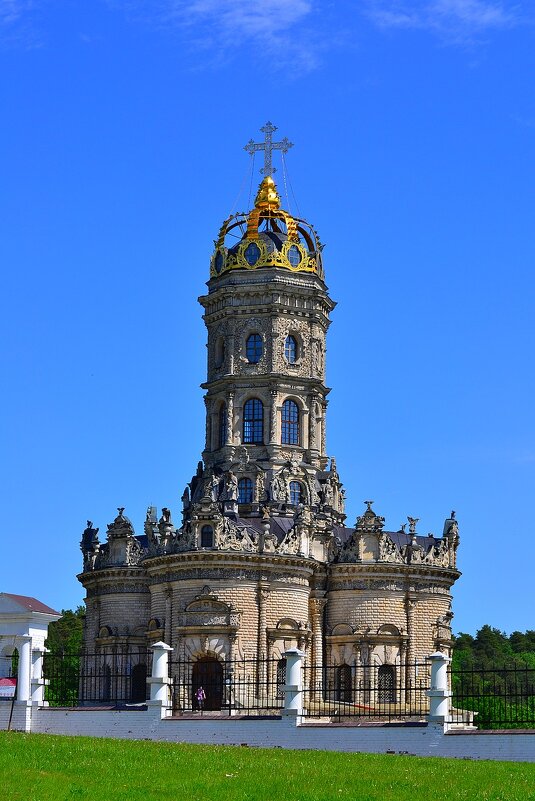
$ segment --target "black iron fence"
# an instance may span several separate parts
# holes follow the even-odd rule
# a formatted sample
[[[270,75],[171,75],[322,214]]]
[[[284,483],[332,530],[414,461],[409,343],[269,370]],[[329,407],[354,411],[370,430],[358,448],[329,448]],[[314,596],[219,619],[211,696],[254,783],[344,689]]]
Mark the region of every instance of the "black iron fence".
[[[535,728],[535,668],[516,664],[508,667],[487,669],[474,667],[451,669],[450,680],[452,691],[452,703],[451,714],[452,722],[462,724],[471,722],[480,729],[515,728]]]
[[[327,722],[345,722],[360,719],[371,721],[424,721],[429,709],[428,690],[430,686],[430,665],[424,661],[391,665],[327,665],[321,669],[305,668],[303,699],[304,715],[309,718],[323,719]]]
[[[423,661],[389,665],[328,665],[315,669],[305,662],[302,679],[302,705],[304,717],[329,722],[360,721],[423,721],[429,712],[430,662]],[[170,685],[169,708],[174,715],[216,713],[228,715],[279,715],[284,707],[286,688],[286,660],[265,658],[224,661],[213,656],[192,660],[171,660],[169,664]],[[152,650],[139,646],[78,653],[47,653],[44,658],[45,700],[52,706],[69,706],[142,704],[147,698],[147,677],[150,673]],[[451,722],[461,725],[473,724],[481,729],[506,728],[535,728],[535,668],[515,666],[497,669],[453,668],[449,670],[449,685],[452,691]]]
[[[109,705],[143,703],[147,698],[147,673],[151,663],[151,653],[142,647],[105,649],[95,652],[72,653],[66,652],[45,654],[43,662],[43,676],[46,680],[45,699],[50,706]]]
[[[215,658],[207,657],[193,661],[181,660],[171,661],[169,668],[172,680],[170,705],[173,715],[215,712],[229,714],[256,715],[275,715],[280,713],[284,705],[284,689],[286,673],[286,659],[279,660],[263,658],[227,661],[223,662]]]

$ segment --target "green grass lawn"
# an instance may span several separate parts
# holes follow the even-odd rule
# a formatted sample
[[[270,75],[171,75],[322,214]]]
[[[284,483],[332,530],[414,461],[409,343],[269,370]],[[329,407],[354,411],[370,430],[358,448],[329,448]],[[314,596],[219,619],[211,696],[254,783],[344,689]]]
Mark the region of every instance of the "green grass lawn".
[[[67,799],[83,799],[89,801],[204,801],[210,799],[217,801],[323,801],[329,799],[352,799],[366,801],[432,801],[436,799],[480,799],[500,801],[530,801],[535,798],[535,764],[454,760],[400,756],[352,754],[213,746],[176,745],[164,743],[0,732],[0,800],[8,801],[63,801]]]

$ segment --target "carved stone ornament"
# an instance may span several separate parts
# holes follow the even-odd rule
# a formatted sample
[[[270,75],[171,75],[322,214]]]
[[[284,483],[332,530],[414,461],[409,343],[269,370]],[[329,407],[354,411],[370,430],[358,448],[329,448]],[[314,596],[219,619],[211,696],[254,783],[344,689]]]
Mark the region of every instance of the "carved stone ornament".
[[[134,530],[131,521],[123,514],[124,510],[124,507],[119,507],[117,516],[112,523],[108,524],[107,529],[107,534],[108,540],[115,538],[124,538],[134,535]]]
[[[216,547],[222,550],[230,550],[251,552],[256,550],[256,544],[245,527],[239,526],[227,517],[224,517],[222,523],[216,528]]]
[[[247,449],[243,446],[238,446],[235,450],[233,458],[236,460],[238,471],[242,472],[246,470],[249,462],[249,453]]]
[[[296,554],[300,552],[301,536],[298,527],[294,526],[286,534],[284,538],[277,548],[277,552],[288,554]]]
[[[138,540],[134,538],[129,538],[126,544],[125,561],[125,565],[130,566],[134,566],[139,565],[141,559],[144,554],[144,550]]]
[[[365,501],[367,508],[364,514],[357,518],[355,528],[357,533],[380,533],[384,527],[385,523],[385,518],[375,514],[371,507],[374,501]]]
[[[386,533],[383,532],[379,540],[379,561],[393,563],[403,563],[403,557],[399,548]]]
[[[173,550],[179,552],[190,550],[195,547],[195,538],[191,524],[192,523],[187,522],[182,529],[177,532]]]
[[[271,495],[271,499],[276,502],[283,503],[287,503],[289,500],[289,491],[287,477],[287,468],[282,468],[279,472],[274,475],[271,481],[270,487]]]

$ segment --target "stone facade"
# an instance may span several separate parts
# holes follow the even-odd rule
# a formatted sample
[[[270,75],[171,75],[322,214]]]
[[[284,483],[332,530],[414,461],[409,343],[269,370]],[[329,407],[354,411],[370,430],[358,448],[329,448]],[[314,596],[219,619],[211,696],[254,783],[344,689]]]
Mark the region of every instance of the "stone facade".
[[[326,414],[329,389],[325,384],[326,337],[334,304],[325,287],[320,242],[313,228],[281,210],[273,179],[263,179],[253,211],[226,220],[216,242],[207,294],[200,298],[208,334],[207,380],[205,384],[206,426],[204,450],[196,472],[182,496],[181,520],[174,523],[170,509],[148,508],[143,535],[137,535],[122,508],[108,528],[104,544],[89,520],[81,542],[84,566],[79,578],[87,592],[86,648],[107,649],[115,642],[139,646],[164,639],[181,658],[227,660],[263,655],[279,659],[289,646],[304,649],[309,665],[393,666],[426,656],[437,649],[450,650],[451,588],[457,577],[458,528],[454,513],[446,519],[441,537],[419,535],[415,518],[408,518],[408,530],[386,531],[370,500],[353,528],[345,525],[345,493],[334,460],[326,454]]]

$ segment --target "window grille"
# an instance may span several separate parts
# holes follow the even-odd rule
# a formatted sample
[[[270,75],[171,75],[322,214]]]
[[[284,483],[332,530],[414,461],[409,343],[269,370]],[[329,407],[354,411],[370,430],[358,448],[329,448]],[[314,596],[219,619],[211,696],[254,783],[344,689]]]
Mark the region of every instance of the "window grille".
[[[201,530],[201,548],[212,548],[214,544],[213,531],[212,526],[208,525],[204,525]]]
[[[295,363],[297,359],[297,343],[296,339],[292,335],[288,335],[285,341],[284,352],[286,361],[291,364]]]
[[[291,481],[289,485],[290,493],[290,503],[293,505],[297,505],[303,502],[303,495],[301,483],[297,481]]]
[[[263,444],[263,403],[258,399],[254,398],[249,400],[244,404],[243,411],[243,444]]]
[[[263,344],[261,334],[255,333],[249,336],[246,342],[246,356],[249,363],[255,364],[259,362],[262,356],[263,350]]]
[[[253,483],[250,478],[244,477],[246,478],[241,478],[238,482],[238,504],[249,504],[253,502]]]
[[[285,400],[282,406],[282,424],[281,428],[282,438],[282,444],[297,445],[299,444],[299,410],[297,404],[291,400]]]

